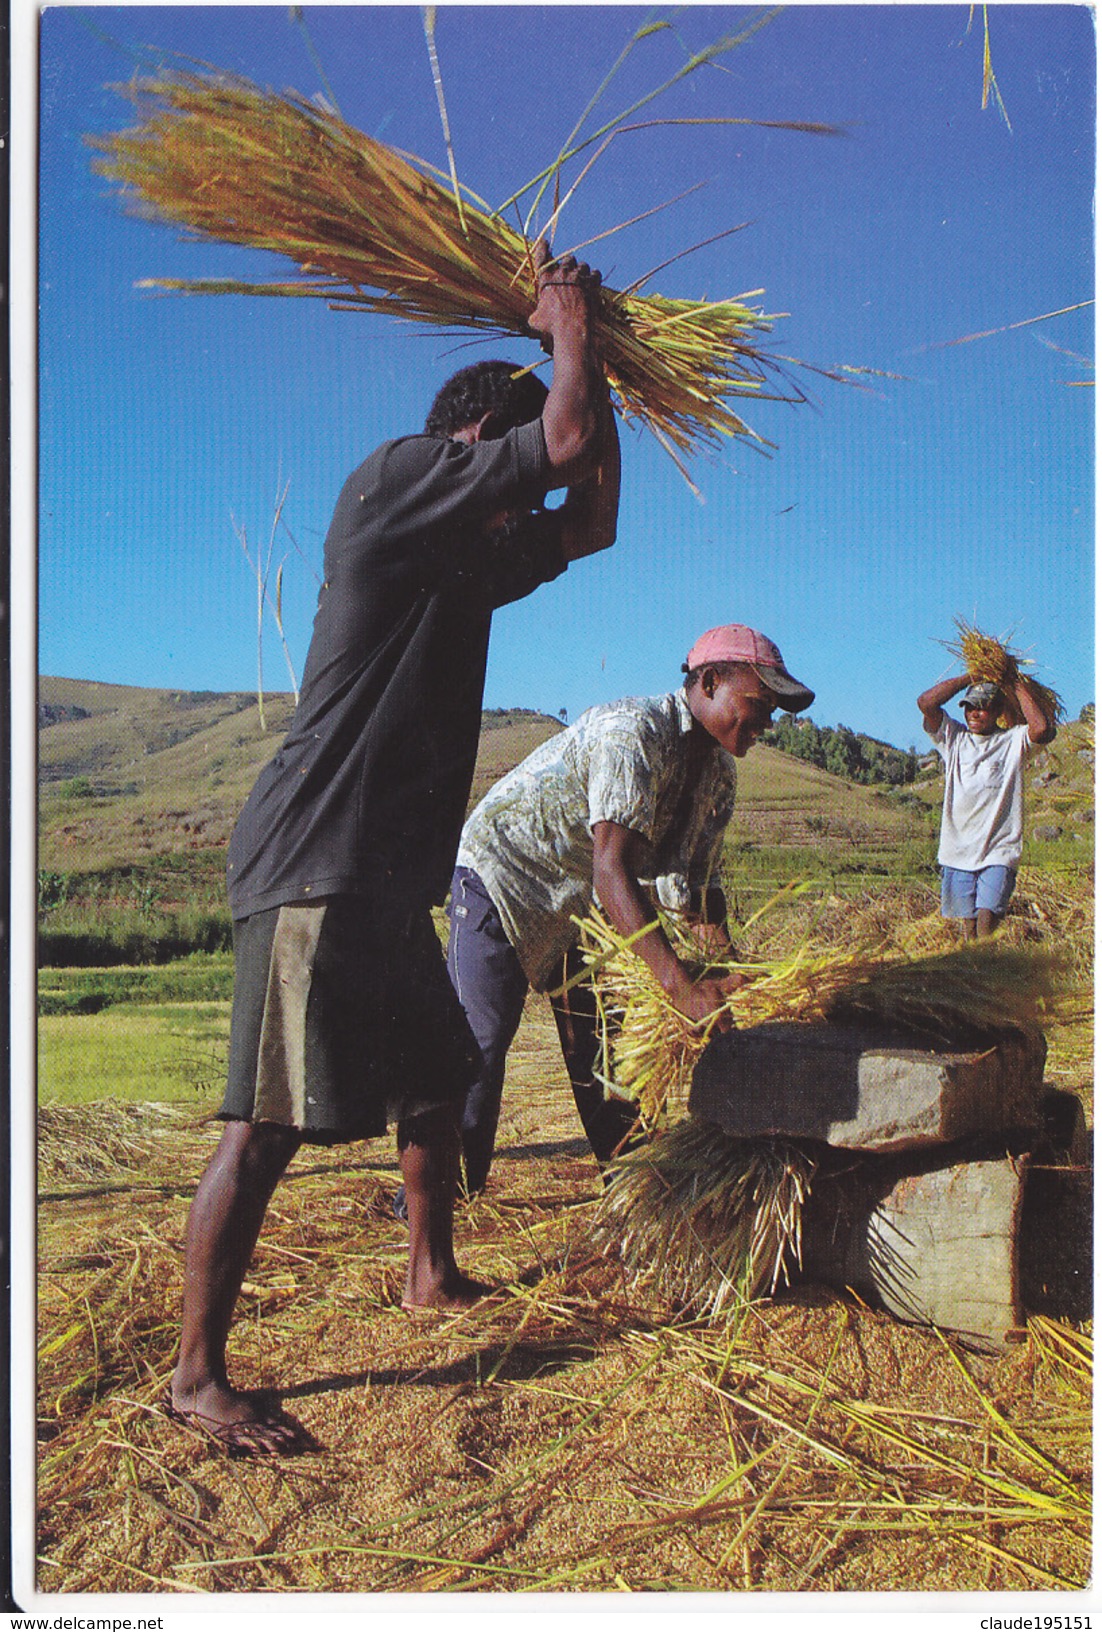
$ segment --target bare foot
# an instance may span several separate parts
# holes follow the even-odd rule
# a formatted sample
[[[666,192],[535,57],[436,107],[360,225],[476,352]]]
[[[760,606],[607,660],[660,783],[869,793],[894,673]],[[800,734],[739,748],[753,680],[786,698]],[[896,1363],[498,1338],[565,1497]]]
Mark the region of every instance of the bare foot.
[[[230,1451],[246,1455],[273,1455],[286,1454],[304,1448],[304,1431],[280,1413],[265,1407],[257,1396],[231,1388],[228,1384],[213,1380],[199,1386],[181,1386],[174,1378],[163,1400],[163,1408],[170,1419],[217,1442]]]
[[[467,1308],[491,1294],[494,1288],[464,1275],[457,1270],[443,1279],[428,1279],[414,1283],[408,1278],[402,1300],[402,1308],[408,1311],[427,1309],[446,1310]]]

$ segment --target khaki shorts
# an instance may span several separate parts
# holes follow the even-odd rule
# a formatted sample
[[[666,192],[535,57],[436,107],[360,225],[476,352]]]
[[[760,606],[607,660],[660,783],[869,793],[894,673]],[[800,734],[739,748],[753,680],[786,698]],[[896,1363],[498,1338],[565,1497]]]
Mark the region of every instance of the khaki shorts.
[[[443,953],[427,909],[397,912],[357,897],[343,896],[277,907],[234,922],[235,977],[227,1090],[219,1115],[225,1119],[272,1122],[298,1129],[306,1140],[324,1143],[379,1136],[389,1124],[445,1104],[461,1105],[481,1066],[478,1048],[447,976]]]

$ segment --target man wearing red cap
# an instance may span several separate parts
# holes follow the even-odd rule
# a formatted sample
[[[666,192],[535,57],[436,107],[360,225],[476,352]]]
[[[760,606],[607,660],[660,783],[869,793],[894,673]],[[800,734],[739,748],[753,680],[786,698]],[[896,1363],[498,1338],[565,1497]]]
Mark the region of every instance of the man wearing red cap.
[[[604,1166],[628,1136],[635,1118],[628,1104],[608,1098],[594,1073],[598,1048],[595,1001],[589,982],[568,985],[583,969],[574,917],[585,915],[595,895],[615,929],[626,938],[642,933],[633,947],[682,1013],[699,1022],[721,1007],[732,982],[694,976],[674,953],[643,882],[652,885],[661,905],[701,925],[715,950],[729,949],[724,896],[716,877],[721,842],[735,802],[735,765],[768,726],[775,708],[804,711],[815,694],[790,675],[775,644],[757,631],[734,623],[710,630],[695,643],[683,668],[687,678],[678,693],[648,698],[628,698],[586,710],[573,725],[545,742],[491,789],[465,823],[451,888],[448,969],[482,1053],[483,1071],[467,1098],[461,1133],[468,1194],[484,1187],[492,1159],[506,1060],[529,988],[549,992],[576,1104],[596,1158]]]

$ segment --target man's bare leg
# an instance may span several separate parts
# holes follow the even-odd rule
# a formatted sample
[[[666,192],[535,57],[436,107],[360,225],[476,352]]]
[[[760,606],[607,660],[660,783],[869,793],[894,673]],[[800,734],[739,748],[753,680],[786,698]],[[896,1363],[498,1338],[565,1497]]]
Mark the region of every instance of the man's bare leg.
[[[409,1237],[409,1260],[402,1302],[405,1308],[439,1307],[456,1308],[472,1304],[491,1290],[461,1273],[454,1258],[453,1219],[460,1155],[460,1139],[456,1117],[450,1108],[441,1107],[398,1123],[398,1146],[408,1209]]]
[[[976,933],[980,938],[992,935],[1001,923],[1001,917],[990,909],[977,909]]]
[[[232,1388],[227,1378],[225,1351],[235,1306],[271,1195],[302,1139],[295,1129],[273,1124],[232,1121],[226,1124],[218,1149],[201,1180],[189,1214],[186,1243],[184,1303],[180,1353],[171,1384],[173,1406],[180,1412],[192,1413],[212,1424],[249,1423],[256,1443],[278,1448],[292,1435],[278,1424],[262,1421],[253,1396]]]

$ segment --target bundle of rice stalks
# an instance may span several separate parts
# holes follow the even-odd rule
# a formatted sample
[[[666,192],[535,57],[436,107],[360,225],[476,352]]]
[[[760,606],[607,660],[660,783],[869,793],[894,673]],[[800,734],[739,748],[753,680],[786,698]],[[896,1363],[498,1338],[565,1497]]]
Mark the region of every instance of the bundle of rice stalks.
[[[244,293],[322,298],[337,308],[384,312],[420,323],[524,334],[536,297],[531,243],[467,189],[450,191],[435,167],[366,136],[332,112],[293,94],[275,95],[234,76],[176,73],[141,79],[120,90],[136,104],[142,123],[121,133],[88,139],[104,156],[95,162],[97,172],[120,184],[137,213],[186,228],[203,237],[269,251],[295,261],[302,275],[291,282],[149,280],[147,285],[187,293]],[[791,388],[765,393],[766,382],[781,366],[757,350],[751,337],[769,331],[770,320],[745,304],[745,296],[715,301],[676,300],[601,290],[603,364],[625,418],[642,421],[675,458],[733,435],[761,440],[728,405],[731,399],[772,396],[798,401]]]
[[[613,1164],[593,1229],[599,1246],[618,1255],[630,1280],[648,1279],[660,1294],[711,1319],[775,1290],[781,1279],[788,1280],[788,1264],[800,1264],[802,1208],[816,1167],[813,1159],[790,1141],[734,1141],[710,1125],[685,1120]]]
[[[1003,642],[958,618],[956,622],[958,641],[947,644],[949,650],[959,657],[973,682],[988,682],[998,685],[1008,699],[1010,709],[999,718],[1000,727],[1021,722],[1020,713],[1013,696],[1014,689],[1021,683],[1028,691],[1054,725],[1065,713],[1063,702],[1055,691],[1023,672],[1023,666],[1032,662],[1024,654],[1009,647]]]
[[[980,1040],[1009,1030],[1030,1031],[1063,1013],[1072,995],[1066,983],[1067,961],[1061,948],[1010,946],[997,940],[964,944],[936,954],[888,958],[854,979],[837,983],[823,1004],[823,1018],[842,1021],[855,1020],[880,1022],[946,1045]]]
[[[635,1102],[644,1128],[651,1129],[663,1122],[669,1106],[684,1099],[693,1068],[711,1035],[711,1028],[692,1023],[671,1001],[635,950],[631,939],[622,938],[603,916],[596,912],[578,921],[580,944],[595,991],[601,1048],[596,1073],[608,1091]],[[666,926],[683,960],[691,964],[700,952],[674,924]]]
[[[847,949],[837,946],[818,948],[808,941],[784,958],[712,964],[708,971],[712,976],[737,975],[747,982],[727,996],[726,1008],[739,1029],[780,1021],[874,1022],[934,1043],[965,1045],[1008,1030],[1030,1030],[1067,1009],[1071,995],[1064,950],[1042,946],[1009,946],[988,940],[923,955],[888,946]],[[581,923],[581,944],[597,996],[602,1051],[599,1068],[607,1089],[637,1102],[644,1127],[653,1129],[687,1096],[694,1066],[714,1031],[716,1020],[694,1025],[674,1007],[632,945],[594,913]],[[684,957],[687,944],[673,924],[665,926]]]

